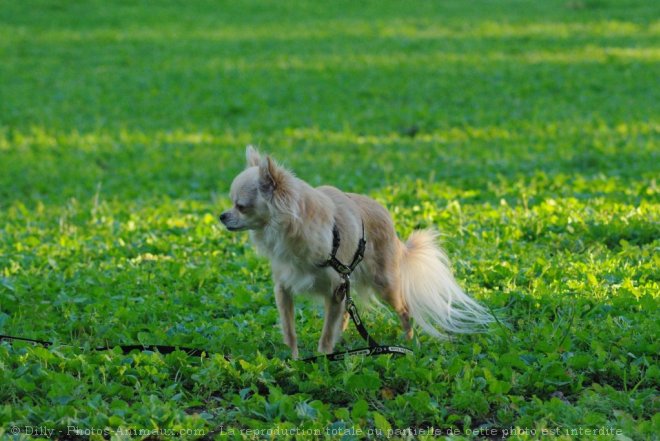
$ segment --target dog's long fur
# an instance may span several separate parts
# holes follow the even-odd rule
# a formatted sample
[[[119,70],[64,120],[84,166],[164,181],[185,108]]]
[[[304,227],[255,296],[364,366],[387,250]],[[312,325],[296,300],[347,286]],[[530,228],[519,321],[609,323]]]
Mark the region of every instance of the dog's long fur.
[[[333,268],[318,266],[328,259],[332,248],[333,226],[337,225],[342,238],[337,257],[344,263],[350,263],[362,234],[363,222],[367,244],[363,261],[351,277],[357,291],[369,291],[377,294],[397,312],[407,338],[412,338],[411,317],[425,331],[436,337],[445,337],[444,332],[465,333],[483,330],[492,318],[485,308],[464,293],[453,277],[447,257],[437,244],[437,233],[433,230],[415,231],[405,244],[398,239],[390,216],[386,209],[367,196],[343,192],[331,186],[312,187],[276,163],[268,156],[263,157],[249,145],[246,151],[247,168],[233,180],[230,193],[234,206],[219,217],[230,231],[249,230],[251,238],[258,251],[270,259],[275,287],[275,295],[285,342],[291,349],[293,358],[299,357],[294,320],[293,294],[310,293],[322,296],[325,308],[325,319],[318,350],[323,353],[331,353],[348,321],[343,304],[334,300],[333,293],[342,280]]]

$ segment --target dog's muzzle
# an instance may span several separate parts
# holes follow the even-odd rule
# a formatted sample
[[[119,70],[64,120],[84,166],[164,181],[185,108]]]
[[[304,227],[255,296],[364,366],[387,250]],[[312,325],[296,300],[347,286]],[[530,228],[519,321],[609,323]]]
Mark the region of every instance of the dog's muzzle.
[[[233,231],[231,232],[240,231],[247,229],[243,226],[239,226],[235,225],[235,220],[232,216],[230,212],[224,212],[218,217],[221,223],[225,226],[228,231]]]

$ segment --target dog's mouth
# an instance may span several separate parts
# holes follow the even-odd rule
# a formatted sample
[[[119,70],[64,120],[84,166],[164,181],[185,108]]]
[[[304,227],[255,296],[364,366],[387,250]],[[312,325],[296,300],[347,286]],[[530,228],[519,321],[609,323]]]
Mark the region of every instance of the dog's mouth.
[[[230,226],[225,224],[226,229],[229,231],[233,232],[242,231],[248,228],[244,227],[240,227]]]

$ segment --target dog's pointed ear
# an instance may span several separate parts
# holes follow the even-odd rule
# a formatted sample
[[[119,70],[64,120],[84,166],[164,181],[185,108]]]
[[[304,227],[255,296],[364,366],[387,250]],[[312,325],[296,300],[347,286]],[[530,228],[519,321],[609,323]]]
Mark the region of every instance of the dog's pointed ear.
[[[250,145],[249,144],[246,148],[246,157],[247,167],[259,166],[261,159],[260,153],[259,152],[254,146]]]
[[[259,167],[259,189],[265,196],[272,196],[274,192],[283,188],[286,171],[279,167],[273,159],[268,156],[262,158]]]

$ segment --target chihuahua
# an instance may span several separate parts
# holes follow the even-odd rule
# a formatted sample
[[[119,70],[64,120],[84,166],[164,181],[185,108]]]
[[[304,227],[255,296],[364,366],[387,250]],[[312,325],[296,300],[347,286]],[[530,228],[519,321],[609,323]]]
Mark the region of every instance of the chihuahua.
[[[357,291],[363,293],[375,293],[397,313],[407,339],[412,337],[411,319],[430,335],[440,338],[449,333],[466,333],[484,330],[493,318],[484,307],[463,292],[454,278],[446,255],[437,244],[438,233],[431,229],[414,231],[405,243],[398,238],[389,212],[373,199],[363,195],[344,192],[330,185],[314,188],[277,163],[269,156],[264,156],[251,146],[246,149],[247,166],[233,181],[230,192],[233,208],[220,214],[220,220],[230,232],[248,230],[258,253],[266,256],[271,263],[276,303],[279,312],[284,340],[296,359],[299,355],[295,328],[293,295],[304,293],[314,294],[323,298],[325,315],[318,351],[330,354],[348,323],[344,300],[334,295],[344,280],[334,268],[325,265],[333,250],[333,239],[337,231],[341,239],[335,255],[342,262],[350,262],[361,239],[366,239],[364,258],[350,278]]]

